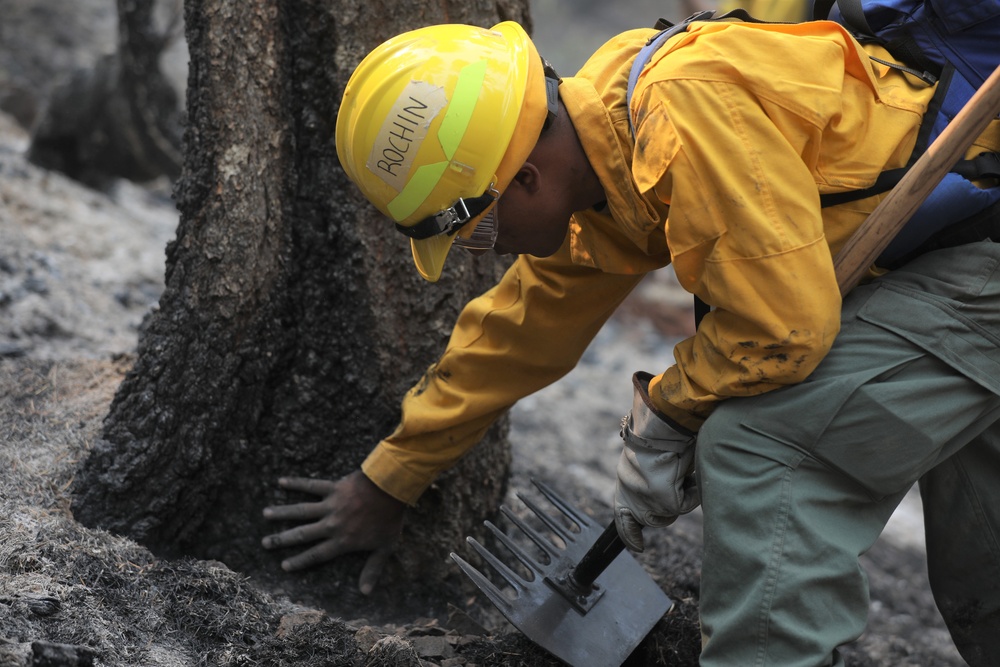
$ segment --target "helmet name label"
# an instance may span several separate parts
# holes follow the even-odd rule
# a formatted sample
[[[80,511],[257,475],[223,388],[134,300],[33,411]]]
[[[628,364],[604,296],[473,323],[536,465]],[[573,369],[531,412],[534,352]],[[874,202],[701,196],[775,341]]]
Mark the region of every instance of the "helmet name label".
[[[431,123],[448,103],[443,88],[422,81],[410,81],[400,94],[387,116],[380,129],[366,165],[371,172],[398,192],[403,190],[414,159],[427,135]]]

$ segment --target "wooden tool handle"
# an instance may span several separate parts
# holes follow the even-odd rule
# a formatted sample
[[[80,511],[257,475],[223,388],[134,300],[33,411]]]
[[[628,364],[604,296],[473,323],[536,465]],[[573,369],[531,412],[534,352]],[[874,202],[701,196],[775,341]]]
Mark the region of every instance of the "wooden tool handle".
[[[1000,111],[1000,66],[990,76],[945,129],[845,244],[835,259],[834,264],[841,295],[845,294],[857,284],[875,260],[948,172]]]

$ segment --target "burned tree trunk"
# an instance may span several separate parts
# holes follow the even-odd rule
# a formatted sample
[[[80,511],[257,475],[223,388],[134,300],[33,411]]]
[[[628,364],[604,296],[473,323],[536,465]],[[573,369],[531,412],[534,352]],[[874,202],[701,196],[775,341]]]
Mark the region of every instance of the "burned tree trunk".
[[[502,19],[527,20],[525,0],[500,0],[496,2],[329,0],[187,0],[185,18],[191,58],[184,171],[175,192],[181,216],[177,237],[167,249],[166,291],[142,333],[136,363],[112,404],[103,435],[76,477],[74,511],[81,521],[132,536],[161,554],[217,559],[308,600],[357,614],[390,610],[408,596],[376,593],[370,605],[353,593],[362,557],[345,559],[304,574],[282,575],[279,555],[262,551],[259,538],[274,529],[260,520],[262,507],[285,500],[275,489],[280,474],[335,478],[356,468],[375,442],[394,427],[402,394],[440,353],[460,305],[498,279],[500,265],[456,257],[439,284],[424,283],[412,268],[406,241],[362,199],[340,169],[333,142],[338,102],[355,63],[381,40],[417,25],[449,21],[488,24]],[[428,492],[411,514],[398,557],[384,580],[419,598],[411,573],[430,583],[444,576],[446,554],[495,507],[505,485],[509,455],[504,428],[498,426],[466,461]]]

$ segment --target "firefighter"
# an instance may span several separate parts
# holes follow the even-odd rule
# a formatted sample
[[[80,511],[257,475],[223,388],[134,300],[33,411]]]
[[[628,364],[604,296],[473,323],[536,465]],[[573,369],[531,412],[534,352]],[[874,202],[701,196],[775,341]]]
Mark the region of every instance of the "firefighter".
[[[404,509],[478,441],[492,422],[521,398],[567,374],[610,314],[645,275],[672,264],[681,285],[711,307],[693,336],[676,345],[673,362],[633,376],[635,399],[625,425],[613,507],[620,535],[632,550],[643,549],[643,526],[665,526],[701,503],[704,515],[704,557],[700,607],[704,665],[842,665],[835,648],[862,634],[868,609],[868,585],[857,559],[871,546],[907,490],[918,481],[923,496],[932,584],[937,603],[969,664],[1000,657],[1000,428],[1000,246],[988,240],[927,252],[891,271],[875,271],[842,301],[832,259],[880,200],[878,196],[822,209],[819,195],[865,188],[884,170],[903,166],[911,153],[933,89],[869,58],[892,59],[880,46],[862,46],[832,21],[777,26],[698,21],[657,50],[629,90],[630,65],[653,31],[626,31],[599,48],[575,77],[557,78],[519,25],[507,21],[489,29],[455,25],[430,26],[392,38],[363,60],[346,87],[337,125],[337,149],[347,175],[410,242],[415,267],[426,280],[438,281],[449,254],[464,249],[518,255],[499,284],[464,307],[441,357],[403,400],[401,424],[375,447],[359,470],[337,481],[284,479],[283,487],[318,495],[321,501],[266,508],[265,518],[304,523],[264,539],[265,548],[307,547],[282,562],[287,571],[309,567],[351,551],[372,551],[359,585],[369,592],[402,525]]]

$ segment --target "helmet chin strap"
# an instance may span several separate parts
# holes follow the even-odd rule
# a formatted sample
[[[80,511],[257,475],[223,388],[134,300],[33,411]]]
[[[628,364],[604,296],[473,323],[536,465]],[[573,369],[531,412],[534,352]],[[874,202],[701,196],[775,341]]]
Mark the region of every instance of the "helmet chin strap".
[[[421,240],[442,234],[454,234],[471,220],[482,214],[499,196],[492,183],[487,190],[481,196],[470,198],[459,198],[456,203],[434,215],[430,216],[411,226],[405,226],[395,223],[396,229],[403,234],[413,239]]]
[[[547,112],[547,117],[543,126],[543,130],[549,127],[558,114],[558,87],[561,82],[560,78],[553,67],[543,57],[542,61],[545,80]]]

